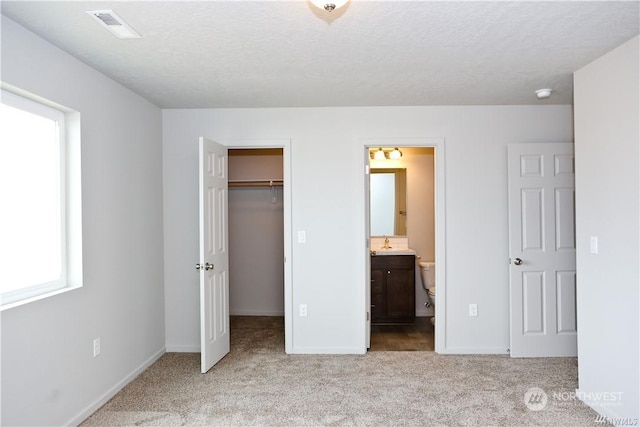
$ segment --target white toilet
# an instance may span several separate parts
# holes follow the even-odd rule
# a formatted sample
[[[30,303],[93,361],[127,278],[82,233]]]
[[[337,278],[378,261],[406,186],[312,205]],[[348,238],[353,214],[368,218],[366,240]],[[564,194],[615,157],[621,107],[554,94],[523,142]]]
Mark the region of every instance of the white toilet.
[[[427,294],[428,304],[433,306],[435,311],[436,292],[435,275],[435,262],[431,261],[420,261],[419,263],[421,283],[423,288]],[[435,316],[431,320],[434,325],[435,323]]]

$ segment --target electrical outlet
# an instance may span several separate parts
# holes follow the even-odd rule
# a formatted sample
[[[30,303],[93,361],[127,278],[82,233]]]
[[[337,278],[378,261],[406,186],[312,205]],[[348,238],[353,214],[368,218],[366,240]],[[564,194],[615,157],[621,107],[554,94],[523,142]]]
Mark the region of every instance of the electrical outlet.
[[[305,304],[300,304],[299,309],[299,316],[302,317],[307,317],[307,305]]]
[[[478,315],[478,311],[477,304],[469,304],[469,316],[474,317],[475,317]]]
[[[93,340],[93,356],[94,358],[100,355],[101,349],[101,340],[99,337]]]

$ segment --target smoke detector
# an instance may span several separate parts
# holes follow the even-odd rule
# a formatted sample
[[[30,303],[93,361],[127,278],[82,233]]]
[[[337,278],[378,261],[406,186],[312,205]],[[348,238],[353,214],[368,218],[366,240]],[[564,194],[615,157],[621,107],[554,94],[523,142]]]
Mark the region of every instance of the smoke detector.
[[[115,13],[111,10],[95,10],[93,11],[86,11],[86,13],[96,20],[99,23],[117,37],[122,39],[141,38],[141,35],[137,33],[134,29]]]
[[[552,92],[552,89],[548,88],[543,88],[545,89],[539,89],[535,91],[535,93],[538,99],[546,99],[550,97]]]

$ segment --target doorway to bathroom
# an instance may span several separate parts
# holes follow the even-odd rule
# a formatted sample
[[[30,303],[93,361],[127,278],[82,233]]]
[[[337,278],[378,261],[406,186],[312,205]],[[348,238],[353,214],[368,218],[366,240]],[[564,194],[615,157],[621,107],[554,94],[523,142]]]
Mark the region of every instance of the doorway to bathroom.
[[[418,139],[367,140],[365,146],[365,197],[366,201],[365,220],[369,245],[366,256],[366,308],[369,317],[366,334],[366,340],[369,351],[384,350],[400,350],[437,351],[443,347],[444,329],[444,310],[434,310],[444,293],[444,269],[435,268],[439,292],[435,295],[428,296],[427,288],[435,286],[434,275],[424,285],[419,263],[429,262],[431,266],[444,266],[444,152],[443,139]],[[372,282],[379,279],[376,268],[372,269],[372,258],[377,257],[375,265],[379,264],[384,251],[373,252],[387,239],[393,242],[391,251],[408,249],[410,254],[415,254],[415,262],[411,262],[410,284],[402,284],[403,288],[414,287],[411,294],[403,291],[402,298],[408,300],[398,302],[397,292],[389,288],[384,290],[390,298],[386,303],[380,293],[380,285]],[[403,314],[401,319],[390,319],[399,312],[387,313],[386,317],[380,317],[380,304],[387,307],[391,304],[413,308],[408,316]],[[385,219],[381,219],[378,211],[382,208],[387,211]],[[389,278],[393,277],[394,270],[386,271]],[[381,181],[387,181],[382,186],[383,190],[379,189]],[[393,153],[397,147],[401,155]],[[375,156],[382,149],[384,155]],[[386,229],[380,222],[386,223]]]
[[[249,337],[252,344],[276,351],[284,351],[284,279],[285,271],[283,262],[285,258],[284,237],[283,148],[244,148],[228,150],[229,180],[228,184],[229,236],[229,307],[232,348]]]

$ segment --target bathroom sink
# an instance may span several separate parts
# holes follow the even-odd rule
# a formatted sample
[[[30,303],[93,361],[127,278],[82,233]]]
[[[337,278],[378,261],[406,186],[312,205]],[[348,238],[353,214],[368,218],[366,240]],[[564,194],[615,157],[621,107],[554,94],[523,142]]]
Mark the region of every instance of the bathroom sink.
[[[414,250],[406,248],[386,248],[382,247],[378,248],[372,250],[372,255],[416,255],[416,252]]]

